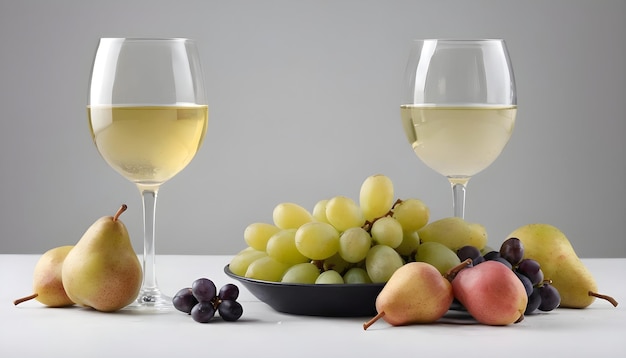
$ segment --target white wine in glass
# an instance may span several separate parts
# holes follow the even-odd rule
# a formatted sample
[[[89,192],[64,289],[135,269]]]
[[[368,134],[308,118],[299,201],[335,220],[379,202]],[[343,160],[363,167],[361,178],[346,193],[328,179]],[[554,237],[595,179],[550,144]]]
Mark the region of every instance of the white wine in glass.
[[[469,40],[430,40],[415,40],[407,65],[403,103],[400,110],[404,132],[416,155],[430,168],[448,178],[453,190],[453,210],[455,216],[464,218],[466,186],[471,177],[482,171],[494,162],[509,141],[514,127],[517,110],[515,84],[512,67],[504,41],[499,39]]]
[[[156,280],[155,255],[156,200],[160,186],[185,168],[195,156],[204,139],[208,123],[208,108],[200,63],[194,40],[180,38],[164,39],[138,38],[102,38],[99,43],[92,70],[89,92],[88,111],[89,124],[93,140],[100,154],[111,167],[136,185],[142,195],[144,224],[143,284],[136,302],[138,307],[167,308],[171,307],[171,298],[160,291]]]

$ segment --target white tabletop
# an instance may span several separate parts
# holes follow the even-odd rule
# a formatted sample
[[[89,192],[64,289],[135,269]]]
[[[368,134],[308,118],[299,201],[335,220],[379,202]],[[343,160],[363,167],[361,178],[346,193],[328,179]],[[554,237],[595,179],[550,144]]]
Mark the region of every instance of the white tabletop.
[[[361,328],[365,318],[331,318],[298,316],[279,313],[255,298],[241,285],[240,301],[245,309],[242,318],[236,322],[225,322],[218,318],[207,324],[196,323],[187,315],[174,310],[165,313],[151,314],[122,311],[110,314],[77,307],[60,309],[46,308],[36,301],[30,301],[14,307],[12,300],[30,293],[33,267],[39,255],[0,255],[0,357],[183,357],[187,356],[218,357],[379,357],[553,357],[570,356],[625,357],[626,350],[626,259],[588,259],[584,261],[596,278],[600,291],[617,299],[621,304],[615,308],[606,301],[597,300],[587,309],[560,309],[547,313],[528,316],[521,323],[503,327],[490,327],[466,320],[424,325],[393,327],[381,320],[366,331]],[[170,295],[201,277],[209,277],[219,286],[232,281],[223,272],[223,267],[230,261],[230,256],[157,256],[157,273],[160,287]]]

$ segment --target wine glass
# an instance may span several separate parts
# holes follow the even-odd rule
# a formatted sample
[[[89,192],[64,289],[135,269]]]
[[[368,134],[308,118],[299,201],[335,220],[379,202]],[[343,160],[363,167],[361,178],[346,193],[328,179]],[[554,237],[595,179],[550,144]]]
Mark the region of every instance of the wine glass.
[[[505,42],[501,39],[456,40],[452,39],[428,39],[413,41],[405,75],[406,84],[404,89],[401,115],[404,131],[416,154],[428,167],[447,177],[452,187],[454,216],[464,218],[466,186],[471,177],[488,167],[500,154],[509,140],[514,127],[517,105],[514,75]]]
[[[87,109],[92,138],[100,154],[112,168],[136,185],[142,197],[144,234],[143,283],[135,305],[144,308],[171,308],[171,298],[161,292],[157,284],[155,266],[155,247],[156,201],[160,186],[188,165],[199,149],[205,136],[208,123],[208,108],[200,62],[196,45],[193,40],[181,38],[160,39],[144,38],[102,38],[99,42],[92,68]]]

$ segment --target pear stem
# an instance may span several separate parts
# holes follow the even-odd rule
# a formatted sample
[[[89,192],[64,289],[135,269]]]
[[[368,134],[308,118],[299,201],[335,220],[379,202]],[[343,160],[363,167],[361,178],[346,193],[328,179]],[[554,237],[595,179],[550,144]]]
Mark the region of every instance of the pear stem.
[[[366,330],[374,323],[385,315],[385,313],[386,312],[382,311],[375,316],[371,319],[363,324],[363,329]]]
[[[14,305],[17,305],[23,302],[25,302],[35,298],[38,297],[38,293],[34,293],[34,294],[24,297],[14,300]]]
[[[117,221],[119,217],[123,212],[127,210],[127,205],[123,203],[116,213],[113,218],[113,221]]]
[[[444,275],[444,276],[448,281],[452,281],[460,271],[472,264],[473,260],[469,258],[457,265],[448,270]]]
[[[613,297],[590,291],[588,293],[589,296],[595,297],[609,301],[614,307],[618,307],[618,303]]]

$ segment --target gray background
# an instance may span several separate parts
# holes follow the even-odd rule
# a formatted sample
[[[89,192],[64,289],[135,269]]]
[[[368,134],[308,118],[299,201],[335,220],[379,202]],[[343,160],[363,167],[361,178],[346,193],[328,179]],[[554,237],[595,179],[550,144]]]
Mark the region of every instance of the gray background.
[[[427,202],[433,219],[452,215],[450,188],[445,179],[427,168],[414,155],[402,132],[399,115],[401,82],[412,38],[461,37],[498,37],[507,40],[517,81],[519,113],[513,137],[498,160],[468,183],[467,219],[487,226],[491,245],[498,246],[516,227],[533,222],[551,223],[566,233],[581,257],[626,257],[625,127],[626,105],[626,1],[347,1],[92,1],[0,0],[0,253],[40,253],[54,246],[76,243],[88,226],[100,216],[113,214],[122,202],[130,206],[123,216],[138,252],[142,251],[141,202],[137,189],[106,165],[91,142],[85,110],[89,72],[99,37],[192,37],[199,43],[210,104],[210,121],[206,141],[191,165],[161,188],[158,205],[157,254],[232,254],[245,247],[242,234],[247,223],[270,220],[274,205],[289,200],[311,209],[318,200],[340,194],[357,199],[360,185],[369,174],[384,173],[394,181],[397,197],[417,197]]]

